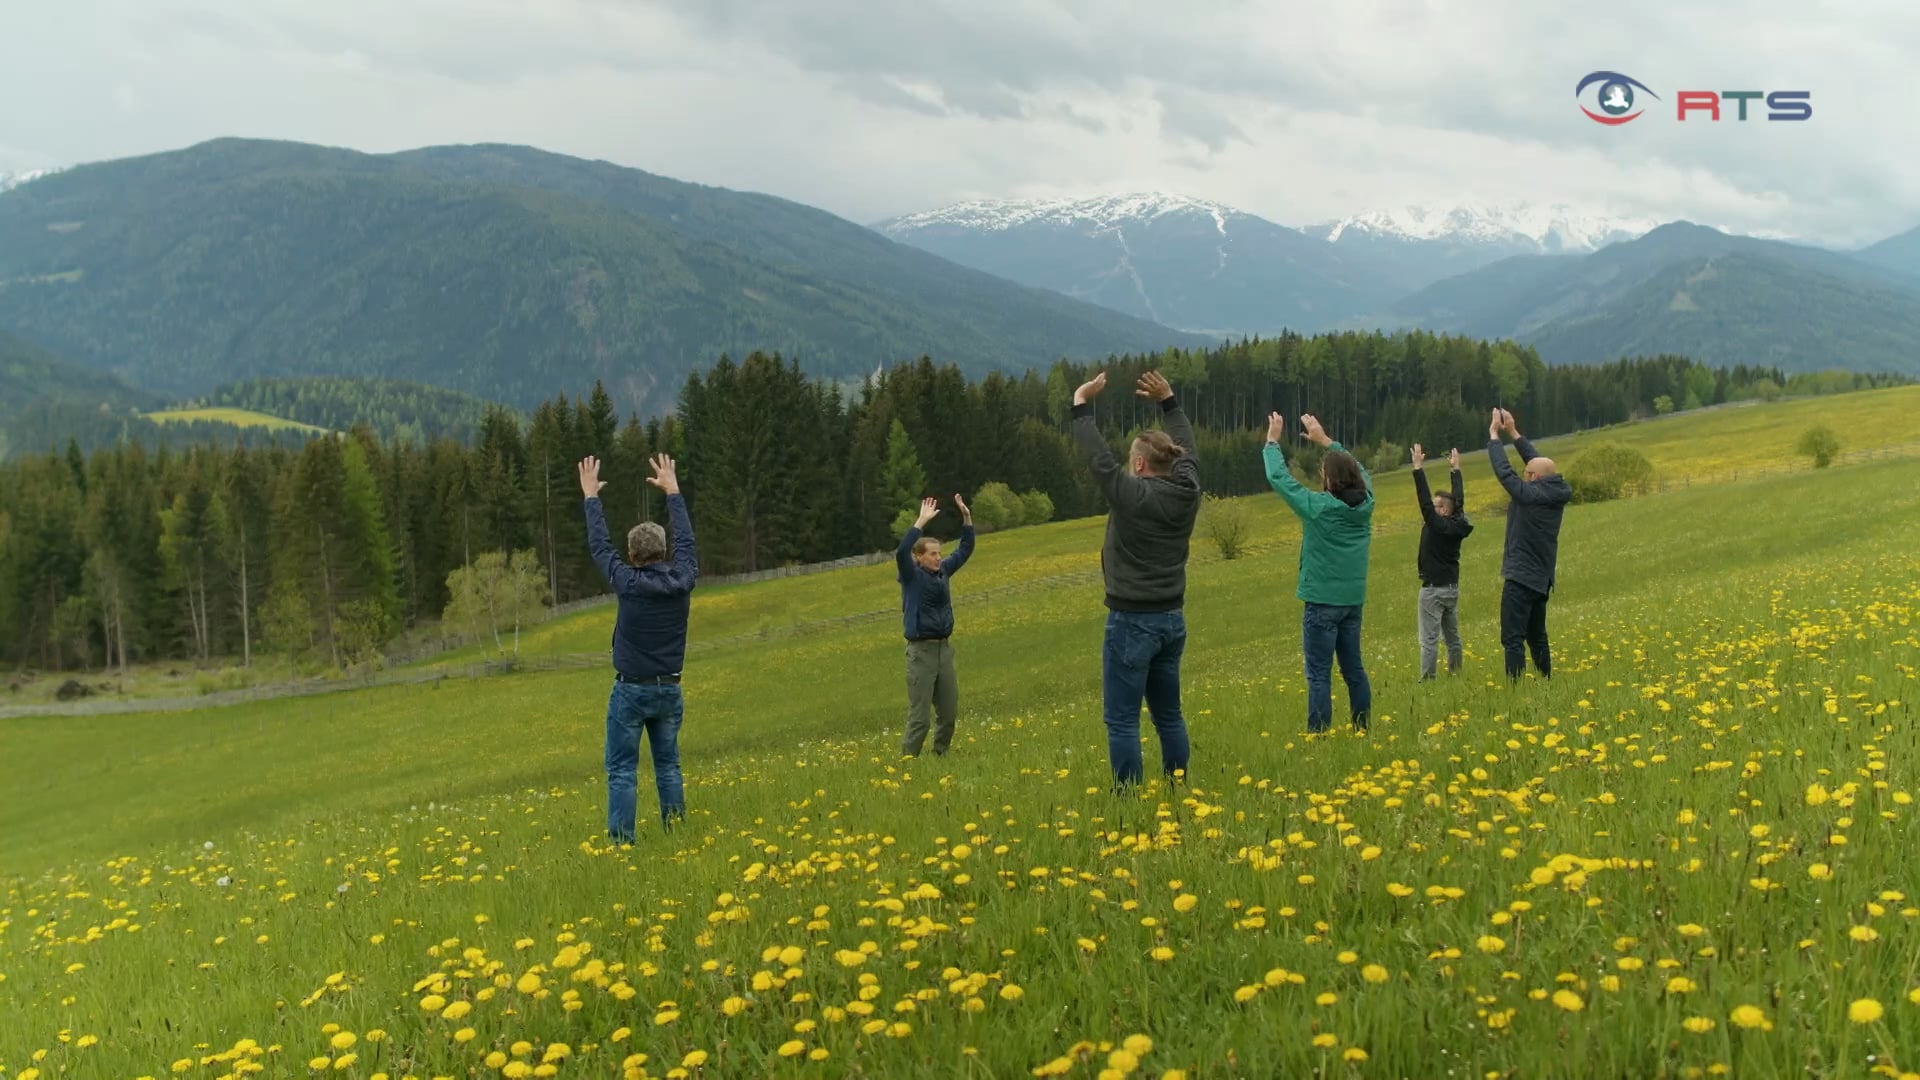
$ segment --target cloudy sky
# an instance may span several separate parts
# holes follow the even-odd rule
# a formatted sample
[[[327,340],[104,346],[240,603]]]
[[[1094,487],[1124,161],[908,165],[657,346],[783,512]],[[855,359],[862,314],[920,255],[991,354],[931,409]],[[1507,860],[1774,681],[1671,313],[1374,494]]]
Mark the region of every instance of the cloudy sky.
[[[773,192],[865,222],[967,198],[1051,196],[1154,188],[1214,198],[1291,225],[1410,203],[1527,200],[1790,234],[1835,244],[1862,242],[1920,224],[1920,104],[1907,89],[1920,43],[1920,7],[1909,0],[1541,3],[1536,0],[1263,0],[871,0],[68,0],[60,5],[0,0],[0,172],[172,149],[223,134],[293,139],[379,151],[454,142],[521,142],[715,185]],[[1814,119],[1804,123],[1675,121],[1674,94],[1680,89],[1813,91]],[[1661,96],[1637,122],[1610,129],[1582,117],[1573,86],[1596,68],[1629,73]]]

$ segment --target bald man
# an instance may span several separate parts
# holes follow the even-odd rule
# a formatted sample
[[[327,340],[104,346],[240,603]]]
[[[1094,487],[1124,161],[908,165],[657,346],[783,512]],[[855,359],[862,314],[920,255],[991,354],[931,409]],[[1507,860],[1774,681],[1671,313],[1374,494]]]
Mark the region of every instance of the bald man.
[[[1501,608],[1501,634],[1509,679],[1518,680],[1524,672],[1528,650],[1541,677],[1551,677],[1551,657],[1547,627],[1547,605],[1555,583],[1558,538],[1565,506],[1571,501],[1572,490],[1551,459],[1536,454],[1528,440],[1519,433],[1511,412],[1494,408],[1491,416],[1488,449],[1494,473],[1512,499],[1507,516],[1502,574],[1505,580]],[[1515,474],[1502,441],[1503,432],[1513,443],[1524,464],[1524,476]]]

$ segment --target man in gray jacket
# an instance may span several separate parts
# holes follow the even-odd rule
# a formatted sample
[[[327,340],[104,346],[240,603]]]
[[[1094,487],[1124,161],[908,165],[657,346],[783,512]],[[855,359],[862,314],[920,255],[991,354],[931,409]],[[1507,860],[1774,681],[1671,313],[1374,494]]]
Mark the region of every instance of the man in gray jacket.
[[[1551,677],[1551,658],[1547,626],[1547,605],[1555,582],[1558,538],[1566,505],[1571,501],[1572,489],[1551,459],[1536,454],[1530,442],[1518,432],[1512,413],[1495,408],[1490,423],[1488,449],[1494,473],[1512,499],[1507,516],[1502,574],[1505,579],[1501,609],[1501,633],[1508,677],[1517,681],[1524,672],[1528,650],[1541,677]],[[1525,477],[1516,475],[1500,437],[1503,431],[1513,442],[1524,463]]]
[[[1116,786],[1138,784],[1144,776],[1138,726],[1143,697],[1160,741],[1163,769],[1170,778],[1185,771],[1189,758],[1189,739],[1180,704],[1179,672],[1187,636],[1183,608],[1189,542],[1201,502],[1199,463],[1190,425],[1165,377],[1150,371],[1138,380],[1136,395],[1160,404],[1165,431],[1149,431],[1134,439],[1124,467],[1096,426],[1092,401],[1107,385],[1104,372],[1075,390],[1072,433],[1110,507],[1101,559],[1108,615],[1103,650],[1103,715],[1108,730],[1110,762]]]

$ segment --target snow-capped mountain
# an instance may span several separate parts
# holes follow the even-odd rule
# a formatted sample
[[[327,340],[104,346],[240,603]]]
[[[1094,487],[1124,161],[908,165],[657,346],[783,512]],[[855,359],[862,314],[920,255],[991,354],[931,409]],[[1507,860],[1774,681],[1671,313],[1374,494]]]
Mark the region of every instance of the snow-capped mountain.
[[[1393,296],[1373,275],[1354,268],[1338,247],[1224,204],[1172,193],[1126,193],[1073,199],[973,201],[893,219],[875,226],[884,235],[960,263],[1026,284],[1058,291],[1183,330],[1228,334],[1320,329],[1384,306]]]
[[[59,171],[55,168],[46,168],[41,169],[17,172],[0,171],[0,192],[4,192],[32,181]]]
[[[1612,243],[1641,236],[1663,223],[1655,219],[1593,212],[1561,204],[1518,203],[1502,206],[1467,204],[1455,206],[1417,206],[1357,214],[1310,230],[1336,245],[1354,234],[1419,241],[1488,245],[1538,254],[1591,252]]]

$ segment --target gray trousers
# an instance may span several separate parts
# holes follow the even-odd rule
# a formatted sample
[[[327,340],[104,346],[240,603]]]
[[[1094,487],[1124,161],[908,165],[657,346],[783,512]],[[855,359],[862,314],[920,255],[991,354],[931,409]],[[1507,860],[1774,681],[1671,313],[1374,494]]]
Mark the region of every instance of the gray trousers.
[[[933,752],[942,756],[948,751],[954,732],[958,701],[958,692],[954,664],[954,650],[950,640],[907,642],[906,659],[909,711],[902,751],[905,756],[919,756],[928,733],[930,705],[936,717],[933,733]]]
[[[1438,643],[1443,634],[1446,640],[1449,672],[1457,672],[1462,663],[1462,646],[1458,623],[1459,590],[1457,586],[1423,587],[1419,591],[1418,620],[1422,679],[1433,678],[1436,674]]]

